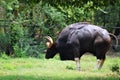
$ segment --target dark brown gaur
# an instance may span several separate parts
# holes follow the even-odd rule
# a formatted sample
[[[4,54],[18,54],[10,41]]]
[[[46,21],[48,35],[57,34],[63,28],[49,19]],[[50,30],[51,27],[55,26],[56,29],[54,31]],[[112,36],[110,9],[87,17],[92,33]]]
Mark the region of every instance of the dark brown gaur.
[[[57,42],[53,42],[53,39],[49,36],[44,37],[47,39],[46,46],[47,44],[47,49],[45,58],[50,59],[48,58],[53,58],[58,52],[60,56],[61,61],[62,60],[75,60],[76,62],[77,70],[80,70],[80,59],[83,54],[87,52],[92,53],[95,57],[96,55],[97,61],[96,69],[97,67],[97,69],[101,69],[102,66],[105,60],[107,51],[108,51],[111,45],[111,40],[109,32],[107,30],[97,26],[86,23],[79,22],[79,23],[72,24],[63,29],[59,35],[56,41]]]

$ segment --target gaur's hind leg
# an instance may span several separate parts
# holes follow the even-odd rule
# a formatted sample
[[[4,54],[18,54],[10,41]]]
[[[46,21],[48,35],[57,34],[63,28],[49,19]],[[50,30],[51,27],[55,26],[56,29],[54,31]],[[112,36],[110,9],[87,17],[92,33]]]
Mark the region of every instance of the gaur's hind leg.
[[[103,59],[97,59],[97,63],[95,67],[95,68],[99,70],[100,69],[101,69],[103,65],[105,60]]]
[[[103,37],[98,36],[95,41],[94,44],[95,54],[97,58],[97,63],[96,67],[97,69],[101,69],[104,63],[106,56],[106,54],[110,46],[109,42],[108,42],[103,39],[101,38]]]
[[[99,70],[100,69],[101,69],[105,61],[106,57],[106,52],[97,50],[100,51],[96,53],[97,61],[97,63],[95,68]]]

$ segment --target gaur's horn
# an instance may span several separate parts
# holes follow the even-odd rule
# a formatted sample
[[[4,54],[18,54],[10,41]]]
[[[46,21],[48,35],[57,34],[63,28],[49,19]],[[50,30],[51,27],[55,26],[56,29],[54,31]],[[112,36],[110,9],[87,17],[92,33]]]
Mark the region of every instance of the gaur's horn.
[[[50,48],[51,48],[51,47],[53,44],[53,39],[49,36],[45,36],[45,37],[48,41],[46,43],[47,47]]]

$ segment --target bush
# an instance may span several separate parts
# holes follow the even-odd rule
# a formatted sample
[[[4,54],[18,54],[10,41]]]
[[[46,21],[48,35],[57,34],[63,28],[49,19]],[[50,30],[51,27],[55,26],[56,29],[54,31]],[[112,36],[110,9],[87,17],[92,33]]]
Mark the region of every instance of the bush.
[[[9,51],[10,46],[11,48],[10,43],[10,39],[8,35],[4,34],[0,34],[0,52],[4,52],[8,54],[10,53],[8,53]]]
[[[0,55],[1,58],[6,60],[10,58],[8,55],[7,56],[5,52],[1,52]]]
[[[114,27],[119,27],[120,25],[120,11],[119,7],[120,5],[120,1],[118,0],[117,0],[115,4],[114,5],[110,5],[106,7],[104,6],[100,8],[98,8],[95,12],[95,17],[94,15],[95,19],[95,21],[94,19],[95,24],[102,26],[104,26],[104,28],[105,28],[111,32],[114,32]]]
[[[44,34],[44,35],[48,35],[49,34],[53,36],[54,35],[58,34],[59,32],[59,30],[60,32],[62,28],[65,27],[66,23],[65,17],[66,17],[64,14],[57,10],[57,8],[50,6],[52,5],[47,4],[47,3],[43,5],[42,1],[40,1],[39,4],[36,5],[33,9],[33,18],[34,22],[39,26],[36,28],[40,29],[41,33],[41,35]]]
[[[115,72],[120,75],[120,68],[118,64],[115,64],[111,67],[111,71],[114,72]]]

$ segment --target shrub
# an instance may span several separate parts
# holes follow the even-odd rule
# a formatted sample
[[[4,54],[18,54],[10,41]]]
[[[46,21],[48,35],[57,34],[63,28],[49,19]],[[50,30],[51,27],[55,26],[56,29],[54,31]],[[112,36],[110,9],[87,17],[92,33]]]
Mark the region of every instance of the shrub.
[[[65,17],[66,17],[64,14],[57,10],[57,8],[50,6],[52,5],[47,4],[47,3],[43,5],[42,1],[40,1],[39,4],[36,5],[33,9],[33,19],[36,24],[37,22],[38,28],[39,30],[40,28],[41,34],[47,34],[45,35],[51,34],[49,35],[54,35],[58,34],[60,30],[64,27],[65,27],[66,23]]]
[[[120,75],[120,68],[118,64],[115,64],[111,67],[111,71],[114,72],[115,72]]]
[[[4,34],[0,34],[0,52],[4,52],[8,54],[10,53],[8,53],[9,51],[10,46],[11,48],[10,43],[10,39],[8,35]]]

